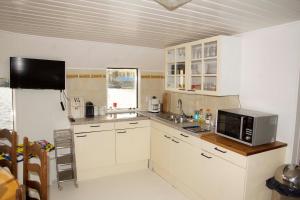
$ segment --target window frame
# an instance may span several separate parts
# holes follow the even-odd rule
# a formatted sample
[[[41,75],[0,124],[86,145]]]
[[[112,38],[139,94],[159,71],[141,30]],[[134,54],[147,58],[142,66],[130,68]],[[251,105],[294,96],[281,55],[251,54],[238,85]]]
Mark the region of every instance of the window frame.
[[[123,67],[125,68],[119,67],[107,67],[106,70],[106,106],[108,111],[111,109],[108,106],[108,79],[107,70],[111,69],[114,70],[125,70],[127,69],[132,70],[136,70],[136,108],[131,109],[134,110],[133,109],[137,110],[139,107],[139,68],[135,67]],[[117,108],[114,110],[121,111],[130,111],[132,110],[129,108]]]

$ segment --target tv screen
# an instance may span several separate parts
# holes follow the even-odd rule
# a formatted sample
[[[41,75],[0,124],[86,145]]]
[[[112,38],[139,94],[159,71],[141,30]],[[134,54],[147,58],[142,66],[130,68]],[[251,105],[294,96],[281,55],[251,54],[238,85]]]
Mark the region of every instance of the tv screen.
[[[46,89],[65,90],[65,61],[46,60],[34,59],[14,57],[10,57],[10,87],[13,88],[36,89]]]

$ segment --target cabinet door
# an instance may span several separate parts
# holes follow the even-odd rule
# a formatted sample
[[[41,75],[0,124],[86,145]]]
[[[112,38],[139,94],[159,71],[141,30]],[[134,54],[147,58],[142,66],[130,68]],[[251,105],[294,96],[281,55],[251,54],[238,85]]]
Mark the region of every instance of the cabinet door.
[[[218,72],[217,74],[218,62],[218,54],[217,56],[218,48],[218,41],[216,40],[212,40],[214,41],[209,41],[204,43],[204,58],[203,62],[204,66],[203,71],[204,69],[203,90],[206,91],[213,91],[213,92],[217,91],[217,78]]]
[[[245,182],[245,175],[246,173],[244,169],[237,166],[210,153],[203,151],[200,156],[200,162],[201,166],[200,177],[202,177],[197,184],[198,188],[196,191],[199,191],[200,196],[207,200],[219,200],[223,199],[238,200],[244,200]]]
[[[161,168],[167,171],[169,171],[170,167],[170,147],[171,143],[170,142],[171,136],[170,136],[162,131],[154,128],[152,128],[151,131],[151,160],[157,165]]]
[[[115,163],[115,135],[114,131],[102,131],[100,132],[94,132],[86,133],[74,134],[75,150],[76,162],[76,166],[78,170],[84,170],[96,168],[98,167],[114,165]]]
[[[166,49],[166,84],[166,89],[173,90],[185,90],[186,86],[186,80],[187,82],[186,75],[186,59],[187,49],[185,45],[180,45],[182,46],[178,46],[168,49]]]
[[[148,160],[150,157],[150,129],[149,127],[145,127],[143,128],[125,129],[116,131],[116,157],[117,163],[125,163],[137,161]]]
[[[191,189],[193,189],[195,182],[197,182],[196,178],[198,177],[197,175],[201,169],[199,165],[197,166],[195,162],[196,162],[197,156],[195,147],[183,141],[176,138],[172,138],[171,149],[171,166],[170,171],[172,175],[176,178],[176,180],[184,184],[190,188]]]
[[[203,46],[202,42],[199,42],[191,44],[190,49],[191,53],[190,68],[190,90],[193,91],[200,91],[202,90],[203,72],[202,67],[203,69]]]

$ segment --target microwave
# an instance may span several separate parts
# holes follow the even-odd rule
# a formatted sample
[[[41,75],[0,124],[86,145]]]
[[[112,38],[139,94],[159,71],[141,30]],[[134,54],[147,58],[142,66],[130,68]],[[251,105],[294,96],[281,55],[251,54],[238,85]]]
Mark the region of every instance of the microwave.
[[[278,116],[273,114],[266,113],[257,111],[243,109],[237,108],[239,109],[230,109],[218,110],[217,117],[216,130],[216,134],[245,144],[251,146],[255,146],[275,142],[276,138],[277,126]]]

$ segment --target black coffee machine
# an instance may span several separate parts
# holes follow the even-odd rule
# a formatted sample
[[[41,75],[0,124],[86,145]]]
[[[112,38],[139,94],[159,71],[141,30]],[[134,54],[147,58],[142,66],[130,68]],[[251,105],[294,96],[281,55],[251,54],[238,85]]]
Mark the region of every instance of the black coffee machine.
[[[87,103],[86,101],[85,108],[85,117],[90,118],[94,117],[94,106],[92,102],[88,101]]]

